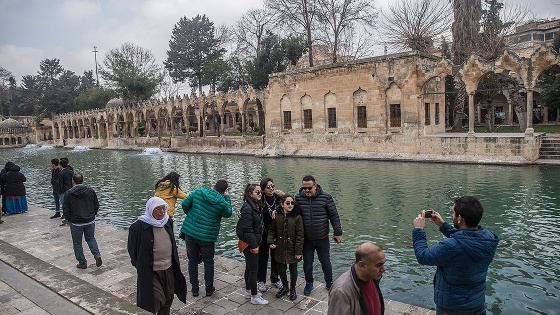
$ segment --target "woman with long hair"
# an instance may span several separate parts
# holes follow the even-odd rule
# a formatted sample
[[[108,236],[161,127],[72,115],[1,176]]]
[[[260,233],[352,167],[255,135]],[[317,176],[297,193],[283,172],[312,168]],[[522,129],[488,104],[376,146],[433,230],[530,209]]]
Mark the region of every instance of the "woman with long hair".
[[[262,294],[258,292],[257,283],[257,276],[259,256],[259,248],[262,237],[263,239],[264,225],[262,211],[262,190],[259,184],[250,184],[246,186],[243,198],[244,202],[240,212],[240,216],[236,228],[236,233],[239,239],[239,250],[245,255],[246,266],[244,275],[245,283],[245,297],[250,299],[251,304],[262,305],[268,304],[268,301],[262,298]]]
[[[172,171],[163,178],[159,180],[155,185],[155,189],[154,196],[162,198],[168,205],[167,213],[170,218],[174,216],[175,207],[177,199],[183,199],[187,197],[187,194],[182,191],[180,187],[179,182],[180,175],[177,173]]]

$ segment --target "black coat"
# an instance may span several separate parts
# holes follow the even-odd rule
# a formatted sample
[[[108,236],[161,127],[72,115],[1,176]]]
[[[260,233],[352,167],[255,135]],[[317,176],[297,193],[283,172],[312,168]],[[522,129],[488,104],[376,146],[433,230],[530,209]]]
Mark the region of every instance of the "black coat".
[[[67,191],[71,188],[72,188],[72,178],[74,173],[72,168],[68,166],[67,167],[63,169],[59,172],[58,183],[59,185],[58,190],[60,194],[61,194]]]
[[[296,205],[296,209],[302,217],[304,225],[305,234],[305,238],[309,240],[314,240],[321,239],[328,236],[330,230],[329,225],[329,220],[333,228],[335,236],[342,236],[342,230],[338,213],[336,206],[331,195],[323,191],[320,185],[317,185],[316,191],[316,195],[309,198],[305,194],[301,188],[299,192],[295,197]]]
[[[14,165],[7,169],[6,172],[0,178],[0,184],[3,188],[3,194],[6,196],[26,196],[26,189],[24,183],[26,181],[26,177],[20,172],[20,166]]]
[[[154,313],[153,268],[153,246],[154,238],[151,224],[138,220],[130,226],[128,238],[128,252],[131,259],[131,264],[137,269],[137,305],[142,308],[150,312]],[[170,218],[164,227],[170,237],[172,244],[172,264],[174,268],[174,281],[175,293],[181,302],[186,303],[187,286],[185,278],[181,271],[179,258],[173,230],[173,220]]]
[[[236,234],[239,239],[249,244],[249,249],[258,248],[263,236],[264,229],[264,225],[262,211],[258,208],[256,203],[251,199],[246,200],[241,209],[241,214],[238,222],[236,228]],[[266,235],[263,237],[266,238]]]
[[[60,168],[57,167],[51,170],[51,183],[53,190],[59,191],[59,178]]]

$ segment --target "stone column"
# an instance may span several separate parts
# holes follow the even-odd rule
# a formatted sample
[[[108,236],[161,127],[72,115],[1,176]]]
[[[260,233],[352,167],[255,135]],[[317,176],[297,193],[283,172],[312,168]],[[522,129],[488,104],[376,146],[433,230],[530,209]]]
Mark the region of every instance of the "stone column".
[[[474,134],[475,118],[475,110],[474,97],[475,93],[474,92],[470,92],[468,97],[469,105],[469,115],[468,113],[469,121],[469,129],[468,133],[470,134]]]
[[[527,119],[527,127],[525,131],[526,134],[530,134],[534,133],[533,124],[533,90],[531,89],[527,89]]]

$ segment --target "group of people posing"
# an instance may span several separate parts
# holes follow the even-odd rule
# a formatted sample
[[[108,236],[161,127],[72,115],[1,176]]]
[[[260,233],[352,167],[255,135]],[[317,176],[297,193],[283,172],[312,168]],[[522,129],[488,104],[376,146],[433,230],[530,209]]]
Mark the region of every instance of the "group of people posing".
[[[309,296],[314,289],[313,265],[316,253],[324,276],[324,288],[329,291],[328,314],[383,314],[385,310],[383,296],[379,284],[386,267],[385,251],[379,245],[367,242],[357,247],[353,266],[334,281],[330,258],[330,234],[336,243],[342,243],[342,230],[338,211],[331,195],[324,191],[312,175],[303,177],[301,188],[293,195],[277,190],[272,179],[266,176],[258,183],[247,183],[243,196],[243,204],[237,214],[236,232],[239,251],[245,256],[244,289],[243,294],[252,304],[261,305],[268,304],[261,294],[269,289],[266,284],[269,258],[271,285],[278,289],[275,295],[278,299],[286,295],[292,301],[297,299],[296,287],[298,263],[302,260],[305,279],[304,295]],[[193,297],[200,296],[199,263],[204,265],[204,294],[211,297],[216,290],[214,283],[214,256],[222,219],[233,216],[228,182],[222,179],[215,182],[214,186],[199,188],[187,194],[179,186],[179,174],[172,172],[155,183],[154,196],[147,201],[144,214],[130,226],[127,245],[132,264],[137,270],[137,306],[156,314],[168,314],[175,295],[186,304],[187,282],[181,271],[173,225],[173,218],[177,199],[183,199],[180,206],[185,216],[181,226],[179,237],[185,240],[188,263],[188,273]],[[437,211],[422,211],[413,221],[413,245],[417,260],[421,264],[437,266],[434,282],[434,299],[437,314],[485,314],[486,273],[496,251],[499,237],[479,225],[483,212],[482,204],[473,196],[455,198],[452,208],[453,225],[447,223]],[[70,224],[78,268],[88,268],[80,245],[84,234],[98,267],[102,262],[94,236],[95,219],[99,205],[94,190],[83,185],[83,175],[72,172],[72,186],[61,194],[62,171],[69,168],[67,159],[53,160],[53,187],[56,209],[54,217],[61,217],[54,187],[58,188],[59,199],[64,215]],[[424,229],[426,220],[434,223],[447,238],[428,248]],[[55,162],[63,166],[55,168]]]
[[[385,308],[379,283],[386,268],[385,252],[381,246],[368,242],[361,244],[356,250],[354,264],[334,282],[330,253],[330,232],[336,243],[342,243],[342,229],[337,209],[332,197],[319,186],[313,176],[305,176],[298,192],[293,195],[277,190],[272,179],[265,176],[259,183],[247,183],[243,196],[243,204],[237,215],[236,232],[239,250],[245,256],[244,289],[243,294],[252,304],[263,305],[268,303],[261,294],[268,289],[266,285],[268,264],[270,258],[270,283],[279,290],[274,294],[278,299],[287,295],[290,300],[296,300],[297,265],[302,259],[305,279],[304,295],[311,295],[314,288],[313,265],[316,252],[324,275],[325,289],[329,291],[328,314],[384,314]],[[182,274],[175,244],[172,219],[177,198],[184,198],[180,206],[186,216],[179,231],[186,244],[189,277],[192,295],[199,296],[201,286],[198,276],[198,265],[203,262],[205,296],[214,294],[214,255],[222,218],[233,216],[228,184],[225,180],[218,180],[211,188],[203,187],[186,194],[179,188],[179,175],[172,172],[156,184],[154,197],[147,201],[145,214],[130,227],[128,245],[132,263],[138,269],[138,305],[147,310],[159,314],[168,314],[175,293],[183,303],[186,299],[186,279]],[[413,245],[418,263],[437,266],[434,282],[434,299],[437,315],[458,314],[485,314],[486,273],[496,251],[499,237],[479,225],[483,212],[482,205],[474,196],[455,198],[452,208],[453,225],[446,223],[437,211],[423,211],[414,219]],[[428,248],[424,228],[426,220],[434,223],[447,238],[434,246]]]

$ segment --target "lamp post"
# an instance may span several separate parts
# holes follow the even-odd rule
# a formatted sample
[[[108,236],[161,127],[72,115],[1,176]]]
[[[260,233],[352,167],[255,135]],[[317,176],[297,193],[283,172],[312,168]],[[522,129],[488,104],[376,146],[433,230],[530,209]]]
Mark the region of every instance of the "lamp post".
[[[97,62],[96,55],[98,51],[96,46],[94,46],[94,50],[91,52],[94,52],[95,64],[96,75],[96,79],[97,87],[99,87],[98,70],[98,66]]]

